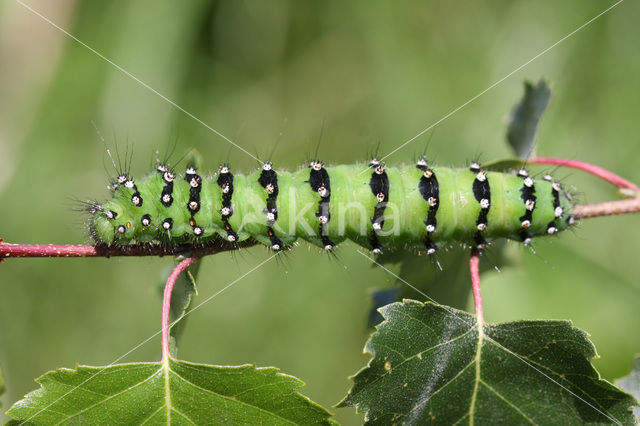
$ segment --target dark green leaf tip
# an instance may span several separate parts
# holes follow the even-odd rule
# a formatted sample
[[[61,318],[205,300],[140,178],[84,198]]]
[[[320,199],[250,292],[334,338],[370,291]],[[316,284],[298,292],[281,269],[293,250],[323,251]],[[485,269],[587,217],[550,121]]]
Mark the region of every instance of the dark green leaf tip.
[[[540,120],[549,103],[551,96],[551,91],[548,83],[545,79],[541,79],[535,84],[529,81],[524,82],[525,92],[522,98],[513,108],[511,112],[507,132],[507,140],[517,156],[525,159],[530,157],[534,151],[536,135]]]

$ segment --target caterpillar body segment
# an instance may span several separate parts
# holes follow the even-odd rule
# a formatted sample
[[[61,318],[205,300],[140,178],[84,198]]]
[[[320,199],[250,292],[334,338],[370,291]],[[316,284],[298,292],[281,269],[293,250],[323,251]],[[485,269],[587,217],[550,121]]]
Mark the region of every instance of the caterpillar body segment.
[[[407,247],[433,254],[441,246],[456,242],[482,247],[495,238],[507,238],[529,243],[533,237],[555,234],[573,224],[570,196],[548,175],[541,179],[532,179],[524,169],[513,173],[485,172],[475,163],[466,168],[429,167],[422,158],[415,166],[386,167],[376,160],[372,160],[367,171],[362,164],[326,167],[319,161],[310,162],[309,167],[295,172],[276,171],[269,162],[251,175],[236,174],[227,166],[222,166],[214,176],[204,178],[191,166],[183,175],[175,176],[167,166],[160,165],[154,173],[136,181],[125,175],[119,176],[112,187],[113,199],[91,208],[90,229],[95,243],[107,245],[129,245],[150,244],[167,246],[181,244],[205,245],[223,242],[237,243],[252,239],[277,251],[287,248],[299,238],[329,251],[347,238],[377,253],[398,247]]]

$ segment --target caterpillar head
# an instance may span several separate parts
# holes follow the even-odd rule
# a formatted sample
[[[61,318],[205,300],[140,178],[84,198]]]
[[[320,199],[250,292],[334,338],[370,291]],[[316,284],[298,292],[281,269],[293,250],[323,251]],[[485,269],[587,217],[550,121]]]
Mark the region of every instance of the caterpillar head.
[[[96,243],[110,245],[116,244],[120,242],[124,243],[129,241],[134,237],[135,231],[135,225],[132,218],[128,217],[128,213],[116,202],[110,201],[93,209],[89,222],[90,231],[93,238]]]

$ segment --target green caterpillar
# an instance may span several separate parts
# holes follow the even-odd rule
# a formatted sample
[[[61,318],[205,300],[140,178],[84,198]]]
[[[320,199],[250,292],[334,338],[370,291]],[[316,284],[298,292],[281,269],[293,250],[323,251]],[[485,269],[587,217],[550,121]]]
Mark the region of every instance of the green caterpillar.
[[[431,168],[422,157],[414,166],[386,167],[374,158],[365,169],[362,164],[325,167],[321,161],[312,161],[308,167],[295,172],[275,171],[270,162],[264,163],[261,169],[250,175],[233,174],[226,164],[211,178],[202,178],[193,166],[189,166],[182,178],[177,177],[167,164],[158,164],[156,172],[136,181],[122,172],[112,185],[113,197],[109,202],[91,204],[89,226],[94,241],[101,245],[152,245],[167,246],[185,244],[197,247],[224,242],[235,244],[248,240],[265,244],[275,251],[287,249],[299,238],[330,251],[347,238],[377,254],[386,248],[407,247],[433,255],[439,247],[455,241],[481,248],[495,238],[509,238],[529,244],[533,237],[556,234],[573,224],[571,197],[548,174],[542,179],[533,179],[524,169],[511,173],[483,171],[476,162],[465,168]]]

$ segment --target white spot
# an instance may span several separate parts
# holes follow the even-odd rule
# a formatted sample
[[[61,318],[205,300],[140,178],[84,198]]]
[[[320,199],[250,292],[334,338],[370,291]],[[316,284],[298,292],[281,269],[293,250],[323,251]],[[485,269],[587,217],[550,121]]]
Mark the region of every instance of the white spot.
[[[165,172],[163,176],[164,180],[168,183],[172,182],[174,180],[174,176],[173,174],[169,172]]]
[[[526,229],[530,227],[531,226],[531,222],[528,220],[524,220],[521,222],[522,228]]]
[[[487,227],[486,223],[480,223],[478,224],[477,225],[477,229],[480,231],[485,231]]]
[[[193,228],[194,235],[198,236],[202,235],[203,231],[203,229],[201,227],[197,226]]]
[[[525,246],[530,244],[532,240],[530,237],[526,237],[528,238],[525,238],[523,242]]]
[[[135,185],[133,180],[128,180],[124,183],[125,187],[130,188],[130,189],[134,187],[134,185]]]
[[[431,207],[433,207],[438,204],[438,199],[435,197],[430,197],[429,196],[428,203]]]
[[[225,194],[229,192],[230,188],[229,184],[226,183],[222,185],[222,192]]]
[[[113,219],[114,217],[114,215],[112,211],[110,210],[106,210],[104,213],[107,218],[109,219]]]
[[[532,211],[534,211],[533,210],[535,206],[535,201],[529,199],[525,201],[525,206],[527,210]]]
[[[520,169],[518,172],[518,176],[523,177],[527,177],[529,176],[527,171],[524,169]]]
[[[140,199],[139,197],[134,195],[131,200],[132,200],[132,203],[137,206],[138,205],[140,204]]]
[[[120,184],[124,184],[127,180],[127,176],[125,175],[121,175],[117,177],[117,182]]]
[[[417,165],[420,166],[426,167],[428,165],[426,160],[425,157],[421,157],[417,162]]]
[[[333,249],[333,245],[329,244],[328,244],[324,246],[324,250],[329,251]]]
[[[485,198],[481,199],[480,204],[481,208],[484,209],[489,208],[490,204],[490,203],[489,199],[483,199]]]
[[[379,175],[383,174],[384,172],[384,167],[380,166],[376,167],[375,173]]]
[[[198,207],[198,202],[194,201],[190,201],[188,206],[190,210],[196,210]]]
[[[229,216],[231,214],[231,210],[230,208],[225,206],[226,207],[222,207],[221,212],[222,215],[225,216]]]
[[[271,247],[271,249],[275,251],[279,251],[280,249],[280,245],[278,244],[273,244]]]
[[[274,185],[270,184],[267,184],[265,187],[265,189],[268,194],[273,194],[275,190],[275,189]]]
[[[533,186],[534,184],[533,180],[529,177],[526,177],[524,180],[524,185],[529,188]]]
[[[231,234],[229,236],[228,234],[227,240],[230,242],[235,242],[236,240],[236,239],[235,235]]]
[[[436,229],[434,225],[432,224],[428,224],[427,226],[426,224],[426,229],[428,233],[431,233],[435,232]]]
[[[313,161],[310,163],[310,167],[314,169],[315,171],[319,171],[322,170],[323,166],[322,162],[318,161]]]
[[[119,225],[117,229],[119,233],[124,234],[126,231],[126,229],[124,225]]]
[[[191,167],[188,167],[186,170],[186,174],[190,175],[195,174],[196,174],[196,172],[195,168]]]
[[[268,212],[266,215],[268,221],[271,222],[275,221],[275,214],[271,212]]]
[[[318,217],[318,219],[321,224],[325,224],[328,223],[329,220],[327,216],[322,215]]]
[[[470,167],[471,171],[478,172],[480,169],[480,167],[478,163],[476,162],[472,162],[470,165]]]
[[[190,181],[190,186],[194,188],[198,187],[199,185],[199,179],[195,178],[192,178]]]
[[[146,217],[143,217],[141,221],[141,222],[143,225],[144,226],[149,226],[150,224],[150,219]]]
[[[379,165],[380,163],[378,159],[374,158],[370,161],[370,166],[373,167],[375,167]]]
[[[168,167],[165,165],[162,164],[157,166],[157,170],[162,173],[166,172],[168,171]]]
[[[165,194],[162,196],[162,200],[164,204],[171,202],[171,195],[169,194]]]
[[[561,187],[559,183],[555,182],[553,182],[552,187],[555,191],[560,191],[561,189]]]
[[[382,254],[382,250],[379,248],[374,248],[372,251],[373,254]]]
[[[328,196],[329,191],[323,186],[322,186],[318,188],[318,192],[320,196],[324,198]]]
[[[378,222],[374,222],[372,226],[373,226],[373,230],[376,231],[380,231],[382,228],[381,224]]]
[[[263,169],[264,171],[268,171],[272,170],[272,163],[270,162],[265,162],[263,165]]]
[[[378,201],[379,202],[383,202],[385,200],[385,196],[384,193],[381,192],[377,194],[376,197]]]
[[[557,217],[561,217],[563,213],[563,208],[559,206],[557,208],[556,206],[554,213],[556,218]]]
[[[547,233],[550,235],[552,235],[558,232],[558,229],[556,227],[552,226],[547,229]]]
[[[575,223],[575,219],[574,216],[570,216],[567,221],[569,225],[573,225]]]
[[[431,169],[426,169],[423,173],[423,174],[425,178],[429,178],[432,177],[433,173]]]
[[[430,255],[434,254],[436,251],[436,249],[432,247],[427,249],[427,254]]]
[[[221,166],[219,170],[220,173],[223,174],[228,174],[229,172],[229,168],[226,166]]]
[[[481,171],[477,173],[476,179],[481,182],[482,182],[486,181],[487,177],[486,178],[486,173],[482,171]]]
[[[162,225],[165,230],[169,230],[171,228],[171,224],[170,222],[165,220]]]
[[[551,182],[553,179],[551,175],[547,174],[546,175],[545,174],[543,178],[546,182],[547,181]]]

